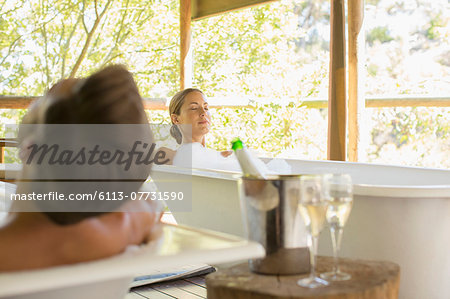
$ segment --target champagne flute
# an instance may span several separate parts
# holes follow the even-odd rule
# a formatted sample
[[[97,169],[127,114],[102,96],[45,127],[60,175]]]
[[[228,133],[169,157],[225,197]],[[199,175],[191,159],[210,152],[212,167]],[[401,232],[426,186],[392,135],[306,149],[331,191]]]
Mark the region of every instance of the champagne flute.
[[[343,230],[352,208],[353,201],[352,184],[351,176],[347,174],[333,174],[326,177],[327,182],[328,180],[329,188],[329,196],[330,196],[328,208],[326,214],[326,218],[329,225],[332,240],[334,263],[333,270],[329,272],[323,273],[319,276],[329,281],[341,281],[350,279],[352,275],[339,271],[338,253],[340,249]]]
[[[328,203],[326,195],[327,189],[326,182],[323,175],[305,175],[300,178],[300,192],[299,211],[306,225],[308,232],[310,254],[311,270],[309,277],[298,280],[297,284],[303,287],[314,288],[325,286],[330,284],[316,275],[315,269],[319,235],[325,224],[327,207]]]

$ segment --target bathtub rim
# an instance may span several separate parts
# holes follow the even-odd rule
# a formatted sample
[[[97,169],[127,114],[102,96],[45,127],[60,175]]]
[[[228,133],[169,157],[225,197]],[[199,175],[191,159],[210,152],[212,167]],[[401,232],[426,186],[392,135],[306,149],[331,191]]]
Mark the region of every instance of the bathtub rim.
[[[444,185],[440,184],[432,185],[394,185],[357,183],[359,184],[353,184],[354,188],[354,195],[358,196],[381,197],[404,198],[441,198],[450,199],[450,185]],[[186,168],[169,165],[155,165],[152,169],[150,176],[152,177],[155,172],[162,172],[201,177],[217,179],[221,179],[229,181],[238,181],[242,176],[242,174],[235,172],[223,170],[190,168]],[[304,161],[309,163],[314,162],[318,162],[323,165],[328,162],[337,164],[360,165],[365,165],[375,167],[393,167],[399,169],[405,168],[408,169],[429,170],[431,171],[436,170],[446,172],[448,171],[440,169],[385,165],[354,162],[328,161],[295,160],[298,161]],[[324,173],[333,173],[331,172],[321,172]],[[304,174],[311,174],[309,173],[301,173]]]

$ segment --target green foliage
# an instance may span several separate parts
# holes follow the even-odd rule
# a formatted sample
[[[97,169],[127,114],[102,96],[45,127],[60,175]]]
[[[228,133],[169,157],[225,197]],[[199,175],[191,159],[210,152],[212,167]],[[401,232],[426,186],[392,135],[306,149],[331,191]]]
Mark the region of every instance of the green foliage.
[[[154,97],[164,96],[177,90],[178,75],[177,71],[178,39],[176,33],[178,29],[178,1],[128,0],[110,0],[40,1],[36,0],[26,1],[3,0],[0,4],[1,13],[0,32],[1,41],[0,46],[0,94],[31,95],[41,95],[52,85],[59,80],[71,76],[85,76],[106,65],[113,63],[123,63],[136,75],[136,80],[143,95]]]
[[[285,105],[271,103],[267,104],[254,103],[256,105],[245,108],[215,108],[210,110],[212,115],[212,129],[207,139],[207,146],[221,151],[230,149],[232,139],[239,136],[249,148],[257,149],[258,153],[267,157],[326,159],[326,148],[327,128],[326,115],[322,114],[320,110],[296,106],[292,103]],[[148,111],[149,119],[155,124],[170,124],[170,119],[167,111]]]
[[[287,105],[271,104],[257,104],[247,108],[219,108],[211,109],[213,124],[212,129],[207,139],[207,146],[220,151],[230,149],[231,140],[235,137],[240,137],[249,148],[256,149],[259,154],[266,157],[274,157],[321,160],[326,159],[327,129],[327,109],[319,110],[296,106],[292,103]],[[367,147],[367,157],[360,157],[367,162],[395,164],[441,168],[450,168],[450,161],[448,157],[450,150],[450,108],[400,108],[380,108],[367,110],[363,120],[368,124],[367,128],[371,135],[370,143],[360,145]],[[170,123],[168,111],[149,111],[150,119],[159,121],[165,119],[158,124],[166,124]]]
[[[25,109],[13,109],[15,110],[7,109],[0,109],[0,123],[3,125],[0,125],[0,134],[1,138],[6,137],[11,137],[6,135],[6,125],[12,125],[19,124],[21,120],[25,114],[27,110]],[[8,147],[4,149],[5,153],[5,163],[19,163],[20,161],[17,148]]]
[[[368,147],[368,160],[372,162],[376,162],[398,164],[414,166],[423,166],[441,168],[450,168],[450,162],[448,158],[450,151],[450,108],[406,108],[402,107],[400,108],[381,108],[374,110],[371,119],[371,131],[373,143]]]
[[[377,41],[381,43],[384,43],[392,41],[394,39],[389,35],[389,31],[387,27],[377,27],[373,29],[367,34],[366,40],[371,47],[376,41]]]
[[[426,37],[431,40],[436,40],[440,38],[441,38],[441,34],[442,30],[448,23],[448,19],[447,17],[447,21],[443,18],[441,13],[440,13],[434,17],[430,20],[430,26],[426,31]]]
[[[194,85],[205,91],[207,96],[252,99],[252,108],[227,108],[213,109],[214,128],[208,139],[208,145],[219,150],[228,149],[230,140],[239,135],[249,147],[257,149],[264,155],[312,159],[325,159],[327,129],[326,110],[306,109],[300,105],[307,98],[327,98],[329,54],[329,0],[281,0],[269,4],[232,12],[193,23]],[[0,95],[41,95],[55,82],[69,76],[85,76],[109,63],[124,63],[132,71],[143,97],[170,97],[178,90],[179,74],[179,0],[32,0],[26,1],[0,0]],[[450,66],[447,61],[450,36],[444,1],[424,0],[411,1],[369,0],[364,23],[371,21],[376,25],[367,26],[367,60],[366,95],[397,94],[422,94],[431,91],[446,95],[450,92],[447,80]],[[373,116],[366,118],[374,125],[369,131],[373,138],[366,161],[448,167],[449,108],[423,109],[365,109]],[[169,124],[168,111],[148,111],[151,123]],[[1,111],[2,122],[18,123],[25,112]],[[387,20],[381,27],[377,20]],[[403,23],[412,19],[420,22]],[[433,161],[428,152],[437,157]]]
[[[378,66],[374,64],[369,64],[371,65],[368,65],[367,69],[368,75],[372,76],[376,76],[377,75],[378,67]]]
[[[159,125],[163,125],[170,124],[170,119],[168,111],[164,110],[146,110],[146,112],[148,119],[151,124]]]
[[[448,61],[448,50],[450,46],[450,29],[448,25],[450,18],[447,12],[448,3],[444,0],[419,0],[415,1],[401,0],[394,1],[386,0],[381,0],[375,5],[367,5],[364,18],[366,33],[366,59],[365,64],[370,75],[366,77],[366,95],[389,95],[408,94],[417,95],[424,94],[441,96],[450,95],[450,86],[444,78],[448,78],[450,71],[450,65]],[[375,73],[373,66],[377,67]]]
[[[272,98],[275,103],[280,98],[287,98],[297,101],[306,96],[317,96],[317,91],[326,89],[327,80],[323,80],[328,75],[325,66],[328,60],[328,53],[321,49],[306,48],[299,40],[309,35],[308,30],[314,17],[324,17],[320,9],[327,1],[282,1],[226,14],[198,21],[193,24],[194,56],[194,85],[202,89],[210,96],[248,96],[258,98]],[[316,80],[311,83],[311,76]],[[310,11],[309,15],[304,11]]]
[[[208,144],[212,147],[218,150],[230,149],[231,140],[235,137],[239,136],[246,144],[250,148],[257,149],[260,154],[267,157],[305,157],[309,154],[314,159],[325,159],[326,145],[326,122],[318,110],[295,106],[292,103],[288,105],[270,104],[257,104],[253,107],[241,109],[223,108],[212,110],[214,128],[208,140]]]

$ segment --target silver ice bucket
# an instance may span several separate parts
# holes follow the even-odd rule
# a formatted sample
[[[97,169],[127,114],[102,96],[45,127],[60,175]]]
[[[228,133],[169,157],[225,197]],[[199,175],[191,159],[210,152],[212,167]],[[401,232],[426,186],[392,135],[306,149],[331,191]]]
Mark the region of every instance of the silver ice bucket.
[[[244,223],[244,230],[248,239],[262,244],[266,251],[266,257],[258,259],[249,260],[249,267],[252,272],[264,274],[301,274],[310,272],[309,250],[307,246],[307,230],[298,210],[298,205],[300,193],[300,175],[281,175],[277,176],[271,176],[266,179],[262,179],[247,177],[242,177],[239,182],[241,210]]]

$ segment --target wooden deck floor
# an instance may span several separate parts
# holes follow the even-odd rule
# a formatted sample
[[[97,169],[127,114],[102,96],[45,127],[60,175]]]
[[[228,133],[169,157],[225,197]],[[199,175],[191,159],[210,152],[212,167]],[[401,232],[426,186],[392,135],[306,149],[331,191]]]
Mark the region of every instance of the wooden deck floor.
[[[138,287],[131,289],[125,299],[141,299],[145,298],[158,299],[181,298],[191,299],[206,298],[207,293],[206,291],[205,276],[199,276],[190,278],[177,280],[169,282],[165,282],[154,284],[147,286]]]

